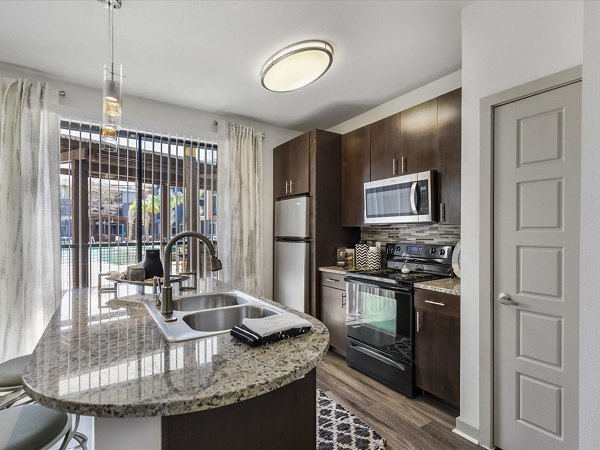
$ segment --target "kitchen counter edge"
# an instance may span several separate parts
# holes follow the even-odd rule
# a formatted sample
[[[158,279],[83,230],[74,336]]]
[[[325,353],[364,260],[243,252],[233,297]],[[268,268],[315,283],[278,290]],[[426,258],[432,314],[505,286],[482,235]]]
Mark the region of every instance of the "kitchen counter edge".
[[[328,349],[329,335],[327,328],[317,319],[270,300],[260,299],[281,309],[287,309],[308,320],[313,326],[313,330],[304,335],[260,347],[250,347],[236,340],[228,334],[213,336],[210,344],[222,350],[203,365],[184,355],[191,355],[198,350],[193,344],[207,339],[194,340],[177,343],[167,342],[141,302],[126,305],[127,314],[117,324],[106,319],[106,331],[84,329],[90,324],[70,318],[82,307],[78,303],[96,301],[96,295],[86,289],[76,292],[67,303],[72,310],[64,313],[68,320],[62,319],[64,305],[58,308],[35,349],[23,375],[24,388],[30,397],[44,406],[74,414],[111,418],[164,416],[191,413],[225,406],[253,398],[275,390],[304,377],[321,361]],[[98,385],[82,391],[69,392],[71,384],[89,380],[90,386],[99,369],[138,363],[138,374],[149,357],[163,358],[163,366],[167,365],[166,358],[174,352],[183,354],[182,368],[144,375],[111,384],[110,374],[106,374],[109,383],[104,385],[98,374]],[[138,344],[129,349],[129,340],[134,336],[128,332],[129,326],[140,333],[145,348]],[[217,282],[209,289],[199,287],[199,291],[206,292],[229,291],[233,289],[223,283]],[[120,354],[137,354],[137,359],[124,359]],[[73,330],[82,328],[85,332],[75,336]],[[146,339],[153,347],[149,354],[146,348]],[[98,362],[98,370],[87,367]]]
[[[454,277],[450,278],[445,278],[415,283],[414,286],[416,288],[422,289],[455,295],[461,296],[461,282],[460,278]]]

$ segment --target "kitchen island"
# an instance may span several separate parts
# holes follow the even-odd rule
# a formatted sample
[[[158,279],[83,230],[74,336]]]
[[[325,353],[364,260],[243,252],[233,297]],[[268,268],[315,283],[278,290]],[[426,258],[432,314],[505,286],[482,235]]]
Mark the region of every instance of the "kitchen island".
[[[187,448],[270,448],[303,449],[316,447],[316,401],[315,368],[327,350],[329,337],[326,327],[314,318],[296,311],[291,311],[310,321],[313,329],[307,334],[261,347],[250,348],[226,334],[182,342],[168,342],[137,295],[125,297],[127,301],[88,289],[68,292],[34,351],[23,377],[25,389],[32,398],[45,406],[71,413],[94,417],[95,449],[135,448],[154,449]],[[205,279],[198,283],[197,293],[231,291],[230,287],[213,279]],[[281,309],[288,309],[279,304],[265,300]]]

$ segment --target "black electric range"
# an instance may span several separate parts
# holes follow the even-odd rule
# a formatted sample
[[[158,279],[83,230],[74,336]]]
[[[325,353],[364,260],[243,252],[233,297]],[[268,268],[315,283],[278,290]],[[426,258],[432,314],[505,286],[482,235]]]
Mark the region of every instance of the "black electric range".
[[[414,383],[414,320],[413,301],[414,283],[452,276],[451,262],[453,246],[409,243],[396,243],[386,245],[385,268],[378,270],[363,270],[347,274],[347,335],[347,364],[365,373],[410,397],[416,394]]]

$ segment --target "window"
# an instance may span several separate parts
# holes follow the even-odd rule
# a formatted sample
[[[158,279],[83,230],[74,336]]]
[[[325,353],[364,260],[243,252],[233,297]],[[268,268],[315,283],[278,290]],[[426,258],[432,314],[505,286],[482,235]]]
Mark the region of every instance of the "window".
[[[117,145],[101,142],[99,125],[62,119],[60,141],[60,194],[63,285],[65,289],[97,285],[98,274],[110,271],[124,271],[128,265],[137,263],[145,249],[157,248],[174,234],[186,230],[197,230],[206,235],[216,246],[217,148],[216,143],[192,138],[182,138],[121,129]],[[204,271],[207,254],[196,242],[179,242],[171,256],[174,271]],[[161,188],[164,184],[168,188],[166,207],[161,209]]]

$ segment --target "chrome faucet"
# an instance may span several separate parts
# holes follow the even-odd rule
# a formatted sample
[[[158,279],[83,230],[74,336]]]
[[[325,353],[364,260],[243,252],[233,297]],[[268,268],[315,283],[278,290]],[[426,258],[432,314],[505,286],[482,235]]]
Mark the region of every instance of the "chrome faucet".
[[[165,264],[164,265],[164,281],[161,293],[160,310],[165,320],[176,320],[169,317],[172,316],[173,311],[172,288],[170,282],[171,263],[170,256],[172,248],[176,242],[185,237],[193,237],[203,242],[209,251],[211,260],[211,271],[218,271],[222,269],[222,262],[217,258],[214,247],[210,240],[204,235],[200,233],[192,231],[184,231],[172,237],[165,246],[164,253]]]

